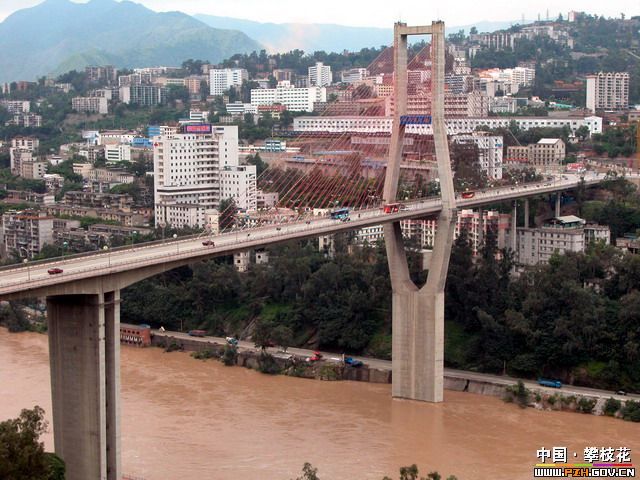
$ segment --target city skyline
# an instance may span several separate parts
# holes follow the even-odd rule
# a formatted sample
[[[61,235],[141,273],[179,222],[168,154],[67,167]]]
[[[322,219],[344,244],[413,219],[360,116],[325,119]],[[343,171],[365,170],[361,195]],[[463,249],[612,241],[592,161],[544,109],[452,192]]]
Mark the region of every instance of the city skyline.
[[[353,26],[389,28],[396,21],[408,21],[413,24],[428,23],[435,18],[443,20],[447,25],[458,26],[489,21],[521,22],[523,15],[526,21],[549,18],[554,20],[560,13],[564,16],[571,10],[582,11],[608,17],[620,17],[622,12],[628,17],[640,14],[640,8],[635,0],[618,0],[604,4],[590,0],[579,2],[572,0],[563,0],[556,2],[529,2],[525,4],[509,2],[499,2],[493,5],[491,17],[487,18],[486,5],[468,0],[463,0],[454,4],[446,4],[431,8],[426,8],[416,0],[404,0],[400,2],[379,4],[374,8],[363,8],[362,3],[345,4],[336,0],[326,0],[323,4],[326,8],[309,10],[304,4],[290,0],[276,0],[279,8],[273,9],[273,2],[268,4],[259,0],[218,0],[215,5],[197,0],[140,0],[136,2],[158,12],[180,11],[190,15],[201,14],[216,15],[262,22],[285,23],[329,23]],[[42,0],[5,0],[0,8],[0,21],[19,10],[41,4]],[[75,3],[88,3],[82,0]]]

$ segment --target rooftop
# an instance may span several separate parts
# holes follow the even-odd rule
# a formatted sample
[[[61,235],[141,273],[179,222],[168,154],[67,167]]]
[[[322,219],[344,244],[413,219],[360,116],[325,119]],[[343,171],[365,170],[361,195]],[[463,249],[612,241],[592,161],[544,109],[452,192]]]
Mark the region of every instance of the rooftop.
[[[540,144],[549,145],[553,145],[562,140],[558,138],[542,138],[536,143]]]

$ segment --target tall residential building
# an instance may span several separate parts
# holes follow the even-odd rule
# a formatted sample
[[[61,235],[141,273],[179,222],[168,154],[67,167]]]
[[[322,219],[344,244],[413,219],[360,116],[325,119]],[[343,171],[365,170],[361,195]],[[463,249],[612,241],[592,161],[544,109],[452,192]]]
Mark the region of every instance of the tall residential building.
[[[606,244],[610,243],[610,234],[609,227],[597,225],[587,225],[583,219],[575,216],[554,217],[541,228],[517,228],[517,263],[524,265],[535,265],[541,263],[548,263],[549,258],[555,253],[576,252],[584,252],[587,245],[591,242],[600,241]]]
[[[122,161],[131,162],[132,157],[131,154],[131,146],[128,144],[106,144],[104,150],[105,160],[108,162],[113,162],[117,163]]]
[[[251,104],[255,106],[268,105],[272,105],[278,103],[284,105],[289,111],[303,111],[312,112],[314,107],[314,102],[326,102],[326,88],[322,87],[297,88],[287,81],[283,81],[278,83],[277,87],[272,89],[251,89]]]
[[[475,144],[478,148],[478,160],[483,171],[489,178],[498,179],[502,179],[503,169],[503,137],[501,136],[483,134],[482,131],[468,135],[457,135],[451,138],[453,141],[460,144]]]
[[[257,209],[256,166],[252,165],[241,165],[243,166],[226,167],[220,170],[221,199],[226,199],[233,198],[237,207],[242,210],[249,211]]]
[[[166,87],[162,87],[151,85],[138,84],[122,87],[120,88],[119,97],[121,101],[126,104],[135,104],[143,106],[152,106],[165,104],[167,102],[168,90]]]
[[[234,68],[227,68],[223,69],[213,69],[209,71],[210,79],[210,95],[222,95],[227,90],[233,87],[240,88],[243,82],[244,81],[248,80],[248,73],[246,69]]]
[[[352,68],[352,69],[341,71],[341,83],[358,83],[364,81],[365,78],[368,77],[368,70],[365,68]]]
[[[219,138],[219,167],[222,169],[226,167],[235,167],[239,164],[238,131],[238,125],[228,125],[224,126],[220,125],[216,125],[212,127],[213,131]]]
[[[10,165],[11,173],[15,175],[21,176],[25,170],[23,169],[23,165],[35,162],[35,155],[39,147],[39,140],[34,137],[14,137],[11,142],[11,146],[9,150],[10,154]]]
[[[598,110],[618,110],[627,109],[629,105],[629,72],[600,72],[597,74],[587,76],[586,93],[586,107],[594,113]]]
[[[42,248],[46,244],[53,244],[53,226],[54,218],[41,213],[30,211],[18,212],[14,211],[10,211],[2,215],[2,235],[4,246],[4,250],[7,254],[22,258],[32,259],[39,254]]]
[[[30,112],[30,101],[14,100],[8,100],[4,99],[0,101],[0,107],[4,107],[12,115],[26,113]]]
[[[170,225],[177,228],[188,227],[206,228],[208,216],[215,214],[220,202],[219,147],[221,135],[213,131],[211,125],[205,124],[184,125],[178,133],[170,133],[154,137],[154,169],[155,185],[154,197],[156,226]]]
[[[114,83],[117,81],[117,69],[111,65],[105,66],[89,66],[85,67],[85,71],[87,78],[90,82],[99,83],[99,82]]]
[[[317,62],[314,66],[308,68],[308,86],[313,87],[324,87],[330,85],[332,82],[332,76],[331,67],[325,65],[321,62]]]
[[[20,114],[15,114],[11,120],[6,125],[14,125],[26,128],[37,128],[42,126],[42,116],[37,114],[29,113],[24,113]]]
[[[80,113],[84,112],[104,114],[108,114],[108,101],[106,97],[76,97],[72,99],[72,109]]]

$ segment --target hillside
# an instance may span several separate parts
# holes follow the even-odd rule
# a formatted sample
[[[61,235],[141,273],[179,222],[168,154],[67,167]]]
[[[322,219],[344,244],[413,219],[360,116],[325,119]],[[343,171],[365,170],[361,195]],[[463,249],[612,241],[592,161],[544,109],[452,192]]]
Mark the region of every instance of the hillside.
[[[240,31],[264,45],[270,53],[280,53],[298,49],[311,53],[318,51],[332,52],[353,51],[358,51],[364,48],[378,47],[391,44],[393,40],[393,28],[356,27],[331,24],[273,23],[263,23],[249,20],[200,14],[195,16],[195,18],[212,27],[219,28],[227,28]],[[474,25],[480,31],[490,31],[507,27],[513,22],[492,22],[482,21],[472,25],[460,26],[447,26],[447,33],[457,32],[462,29],[468,33],[469,29]]]
[[[185,14],[177,12],[157,13],[129,1],[117,2],[113,0],[93,0],[85,4],[73,3],[67,0],[48,0],[38,6],[17,11],[0,24],[0,82],[31,79],[51,73],[57,73],[91,64],[111,63],[119,67],[166,65],[179,65],[187,58],[197,58],[217,62],[234,54],[259,50],[261,45],[241,32],[213,28]]]

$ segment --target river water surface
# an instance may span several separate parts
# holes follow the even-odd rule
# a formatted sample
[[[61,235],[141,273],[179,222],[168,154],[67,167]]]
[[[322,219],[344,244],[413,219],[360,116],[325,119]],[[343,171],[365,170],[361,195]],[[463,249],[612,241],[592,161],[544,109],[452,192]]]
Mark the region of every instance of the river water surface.
[[[503,403],[500,399],[473,394],[445,391],[445,402],[439,405],[390,399],[390,386],[353,382],[326,382],[263,374],[238,367],[225,367],[216,360],[198,361],[183,352],[166,353],[156,348],[140,349],[122,346],[122,438],[123,472],[147,480],[233,480],[244,478],[267,480],[288,480],[299,475],[304,461],[314,464],[321,480],[382,479],[384,474],[397,479],[399,466],[417,463],[423,475],[432,470],[464,480],[531,479],[536,450],[542,447],[565,446],[578,455],[573,461],[581,462],[584,447],[630,447],[633,464],[640,463],[640,425],[614,419],[574,413],[537,411]],[[17,416],[22,408],[41,405],[51,419],[50,387],[47,336],[33,333],[10,334],[0,327],[0,420]],[[47,449],[52,450],[52,436],[49,432],[44,439]]]

